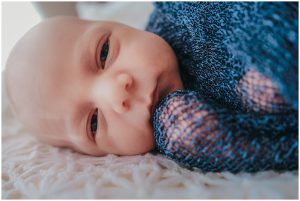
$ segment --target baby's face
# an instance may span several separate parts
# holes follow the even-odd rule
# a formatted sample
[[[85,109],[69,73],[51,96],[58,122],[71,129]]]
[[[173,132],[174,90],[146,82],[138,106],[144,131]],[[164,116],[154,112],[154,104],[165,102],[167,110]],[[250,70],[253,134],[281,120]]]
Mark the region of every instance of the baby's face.
[[[74,18],[57,18],[42,23],[25,35],[18,43],[11,54],[7,64],[7,84],[12,104],[19,117],[37,136],[40,140],[53,145],[70,147],[83,153],[99,156],[110,153],[122,155],[128,155],[144,153],[153,149],[154,143],[151,121],[151,117],[155,104],[168,93],[183,87],[178,72],[176,58],[172,50],[164,40],[154,34],[132,28],[118,23],[85,21]]]

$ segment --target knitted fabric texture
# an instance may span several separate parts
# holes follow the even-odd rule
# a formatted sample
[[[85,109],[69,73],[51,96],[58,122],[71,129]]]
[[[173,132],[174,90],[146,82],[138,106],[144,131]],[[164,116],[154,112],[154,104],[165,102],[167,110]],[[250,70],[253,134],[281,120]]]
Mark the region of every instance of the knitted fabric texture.
[[[253,112],[238,112],[225,108],[213,100],[208,98],[204,98],[198,93],[194,91],[177,91],[170,94],[161,102],[154,115],[154,121],[159,123],[154,123],[155,138],[158,145],[157,149],[161,153],[187,167],[197,167],[205,171],[210,171],[217,172],[224,171],[237,172],[241,171],[254,172],[261,170],[290,170],[298,168],[298,146],[297,123],[297,113],[289,112],[280,112],[262,114]]]
[[[156,109],[153,121],[157,150],[161,153],[189,167],[197,167],[207,171],[254,171],[271,169],[280,170],[296,169],[298,165],[298,31],[298,3],[244,2],[245,3],[219,2],[160,2],[155,4],[155,9],[151,16],[146,30],[161,36],[167,41],[176,53],[182,78],[186,91],[176,92],[166,97]]]

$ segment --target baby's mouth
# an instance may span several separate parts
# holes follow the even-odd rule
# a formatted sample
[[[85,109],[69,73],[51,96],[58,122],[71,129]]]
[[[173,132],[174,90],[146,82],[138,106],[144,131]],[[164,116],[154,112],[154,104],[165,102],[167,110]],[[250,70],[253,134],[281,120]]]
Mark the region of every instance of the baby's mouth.
[[[154,91],[152,93],[152,103],[150,111],[152,113],[150,115],[152,116],[154,114],[156,103],[157,105],[158,99],[158,85],[156,85]]]

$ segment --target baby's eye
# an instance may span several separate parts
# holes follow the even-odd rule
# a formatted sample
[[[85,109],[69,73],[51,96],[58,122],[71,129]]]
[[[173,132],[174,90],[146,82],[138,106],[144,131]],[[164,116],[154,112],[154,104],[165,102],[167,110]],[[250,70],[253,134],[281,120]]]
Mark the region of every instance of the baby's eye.
[[[105,66],[105,62],[107,58],[109,51],[109,40],[105,40],[107,41],[103,44],[99,57],[100,55],[100,60],[101,66],[104,70]]]
[[[90,122],[90,130],[93,136],[96,135],[97,131],[98,117],[98,109],[96,109],[92,115]]]

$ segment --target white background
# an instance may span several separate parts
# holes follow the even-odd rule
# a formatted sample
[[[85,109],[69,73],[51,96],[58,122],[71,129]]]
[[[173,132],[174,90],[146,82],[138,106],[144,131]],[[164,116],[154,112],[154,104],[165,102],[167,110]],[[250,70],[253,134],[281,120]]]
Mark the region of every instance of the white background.
[[[2,36],[1,40],[2,40],[1,48],[2,52],[1,67],[2,71],[5,67],[5,64],[9,54],[15,44],[28,30],[42,20],[35,10],[30,2],[2,2],[2,30],[1,32]]]

